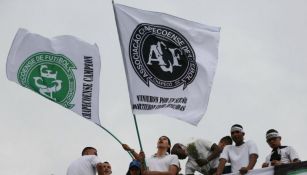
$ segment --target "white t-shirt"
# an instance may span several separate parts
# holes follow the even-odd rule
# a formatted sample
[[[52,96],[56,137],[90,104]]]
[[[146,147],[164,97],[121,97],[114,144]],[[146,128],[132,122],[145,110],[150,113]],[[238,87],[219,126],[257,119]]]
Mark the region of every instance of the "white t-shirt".
[[[69,166],[67,170],[67,175],[96,175],[96,165],[101,162],[96,155],[85,155],[72,162]]]
[[[278,148],[277,150],[279,155],[280,154],[281,156],[281,158],[280,162],[284,164],[289,163],[295,159],[299,159],[299,157],[297,153],[293,147],[289,146],[282,148]],[[271,154],[274,152],[271,152],[266,158],[265,162],[270,164],[270,162]]]
[[[150,171],[162,171],[160,172],[168,171],[170,165],[174,165],[178,167],[180,167],[179,164],[179,160],[177,156],[178,155],[171,155],[167,153],[167,154],[161,157],[157,157],[156,154],[152,156],[146,160],[146,163]]]
[[[195,171],[197,171],[203,174],[207,174],[211,168],[215,168],[218,166],[219,160],[218,158],[215,159],[209,162],[209,164],[199,167],[194,158],[190,156],[189,155],[186,165],[185,170],[185,174],[194,174]],[[211,148],[213,145],[213,143],[209,141],[201,139],[198,139],[192,142],[195,146],[199,157],[197,158],[202,159],[207,159],[209,155],[213,154],[212,153]],[[186,146],[188,146],[187,144]]]
[[[224,159],[231,163],[231,168],[233,173],[238,171],[243,167],[247,167],[249,163],[249,157],[251,154],[255,154],[258,155],[258,149],[256,145],[253,141],[248,141],[243,144],[239,146],[231,145],[227,145],[223,150],[223,151],[220,156],[220,159]]]

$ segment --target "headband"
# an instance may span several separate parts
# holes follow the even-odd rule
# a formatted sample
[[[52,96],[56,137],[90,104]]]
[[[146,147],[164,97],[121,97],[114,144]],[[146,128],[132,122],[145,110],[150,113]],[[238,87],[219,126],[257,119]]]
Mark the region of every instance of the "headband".
[[[279,133],[277,132],[272,132],[267,134],[266,135],[266,139],[268,140],[272,138],[275,138],[280,137]]]
[[[242,128],[238,126],[233,126],[235,127],[231,127],[231,132],[238,131],[244,133],[245,133],[243,129],[244,128]]]

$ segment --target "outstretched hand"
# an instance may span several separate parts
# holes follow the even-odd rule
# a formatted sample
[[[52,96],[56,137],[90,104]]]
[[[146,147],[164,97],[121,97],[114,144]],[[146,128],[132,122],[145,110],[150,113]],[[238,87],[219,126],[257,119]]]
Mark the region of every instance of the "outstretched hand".
[[[129,145],[126,144],[122,144],[123,149],[127,151],[131,151],[132,150],[129,146]]]

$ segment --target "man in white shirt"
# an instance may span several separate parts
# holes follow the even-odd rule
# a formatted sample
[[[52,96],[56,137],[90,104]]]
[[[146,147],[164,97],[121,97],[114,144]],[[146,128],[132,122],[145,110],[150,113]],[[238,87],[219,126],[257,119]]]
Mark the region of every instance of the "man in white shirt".
[[[240,174],[246,174],[248,171],[253,169],[257,161],[258,155],[258,150],[256,144],[252,141],[250,141],[244,142],[244,137],[245,133],[242,126],[238,124],[236,124],[231,127],[231,136],[233,140],[235,143],[235,145],[232,145],[226,146],[220,156],[220,160],[216,175],[221,175],[223,171],[224,167],[226,163],[227,162],[231,163],[231,169],[233,173],[238,172],[239,170]]]
[[[96,175],[96,170],[98,173],[98,175],[106,175],[104,174],[104,170],[103,163],[98,159],[97,155],[97,151],[95,148],[91,147],[85,147],[82,152],[82,156],[76,160],[72,162],[69,166],[67,170],[67,175]]]
[[[218,165],[219,161],[218,157],[223,149],[226,145],[230,145],[232,144],[232,140],[230,136],[226,136],[221,139],[220,140],[218,145],[209,141],[202,139],[197,139],[191,142],[186,145],[184,145],[180,143],[176,143],[173,147],[171,151],[171,153],[177,155],[179,159],[185,159],[187,156],[188,158],[185,168],[185,174],[187,175],[191,175],[195,173],[195,171],[197,171],[205,175],[212,174],[214,173]]]
[[[300,162],[299,156],[298,155],[294,148],[290,146],[282,146],[281,143],[281,137],[278,132],[278,131],[274,129],[271,129],[266,132],[266,138],[267,142],[272,149],[271,153],[266,157],[265,163],[263,163],[262,167],[274,166],[277,165],[290,163],[295,162]]]

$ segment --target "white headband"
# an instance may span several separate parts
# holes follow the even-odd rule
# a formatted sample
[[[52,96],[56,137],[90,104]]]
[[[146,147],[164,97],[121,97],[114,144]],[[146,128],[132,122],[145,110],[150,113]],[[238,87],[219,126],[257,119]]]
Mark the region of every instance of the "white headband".
[[[280,137],[279,133],[277,132],[272,132],[267,134],[266,135],[266,139],[268,140],[272,138],[275,138]]]
[[[236,126],[235,126],[231,128],[231,132],[238,131],[244,133],[244,132],[243,128]]]

